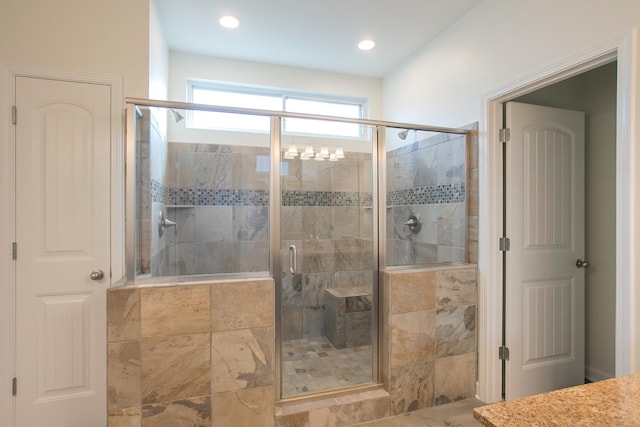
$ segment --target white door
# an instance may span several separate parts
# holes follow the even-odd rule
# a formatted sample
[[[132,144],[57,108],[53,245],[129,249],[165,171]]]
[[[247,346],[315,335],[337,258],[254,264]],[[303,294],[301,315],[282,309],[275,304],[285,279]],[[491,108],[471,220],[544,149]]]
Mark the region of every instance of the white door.
[[[584,256],[584,113],[512,102],[506,105],[507,126],[510,130],[511,138],[507,146],[507,235],[512,246],[507,254],[507,295],[506,342],[510,355],[506,370],[506,398],[511,399],[584,383],[584,269],[576,267],[576,261]]]
[[[106,425],[106,294],[110,271],[110,86],[23,77],[16,77],[16,234],[17,250],[16,273],[16,427],[46,426],[51,427],[100,427]],[[104,278],[89,278],[92,271],[104,273]]]

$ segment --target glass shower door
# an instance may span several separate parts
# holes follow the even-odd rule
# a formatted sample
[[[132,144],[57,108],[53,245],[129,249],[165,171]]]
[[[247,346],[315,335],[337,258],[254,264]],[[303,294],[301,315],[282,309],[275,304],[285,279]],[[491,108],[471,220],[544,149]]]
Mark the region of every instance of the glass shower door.
[[[376,310],[374,297],[377,287],[376,235],[374,231],[374,142],[375,128],[359,127],[360,138],[317,137],[284,135],[281,140],[281,220],[280,225],[282,270],[280,295],[281,393],[283,398],[373,382],[374,370],[373,347],[378,340],[371,334],[375,327]],[[328,128],[336,123],[323,122]]]

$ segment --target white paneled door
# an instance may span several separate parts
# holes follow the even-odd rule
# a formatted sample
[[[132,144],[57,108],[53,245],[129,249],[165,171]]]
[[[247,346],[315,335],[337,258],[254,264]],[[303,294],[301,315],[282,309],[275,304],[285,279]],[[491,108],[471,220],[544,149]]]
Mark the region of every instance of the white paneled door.
[[[511,239],[510,250],[507,254],[507,295],[506,339],[510,354],[506,370],[506,398],[511,399],[584,383],[584,269],[576,265],[578,259],[584,259],[584,113],[512,102],[506,105],[506,118],[511,137],[508,143],[506,191],[507,236]]]
[[[111,92],[109,86],[29,77],[16,77],[16,234],[17,250],[16,273],[16,427],[102,427],[106,425],[106,290],[109,284],[110,264],[110,190]]]

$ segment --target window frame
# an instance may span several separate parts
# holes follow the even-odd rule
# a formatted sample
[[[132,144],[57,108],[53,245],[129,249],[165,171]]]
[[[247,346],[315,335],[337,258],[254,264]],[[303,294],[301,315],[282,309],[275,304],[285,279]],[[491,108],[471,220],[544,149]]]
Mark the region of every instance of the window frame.
[[[246,85],[197,79],[187,79],[187,102],[194,102],[194,90],[206,90],[262,96],[269,96],[280,99],[281,110],[273,110],[274,114],[281,112],[290,112],[286,108],[287,99],[329,103],[355,106],[359,108],[360,117],[335,116],[340,117],[359,119],[368,119],[368,99],[359,97],[300,91],[286,89]],[[282,129],[283,134],[317,137],[324,137],[359,140],[369,138],[367,126],[355,124],[352,126],[358,126],[358,136],[341,134],[292,131],[287,131],[285,122]],[[236,128],[208,127],[195,126],[193,122],[193,111],[187,111],[186,127],[194,130],[213,131],[270,133],[269,127],[263,130],[256,130]],[[253,108],[248,105],[241,108]],[[310,112],[307,114],[318,114]]]

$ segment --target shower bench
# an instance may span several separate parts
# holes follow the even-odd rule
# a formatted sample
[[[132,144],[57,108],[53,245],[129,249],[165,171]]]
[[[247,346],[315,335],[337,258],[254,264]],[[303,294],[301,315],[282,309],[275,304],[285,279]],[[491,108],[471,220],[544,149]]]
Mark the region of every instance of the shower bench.
[[[325,290],[325,335],[335,348],[345,348],[362,346],[371,344],[371,326],[372,293],[370,288],[364,287],[354,288],[334,288]]]

